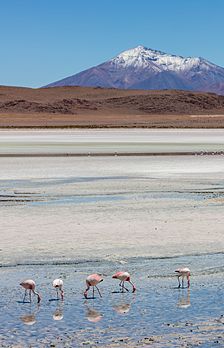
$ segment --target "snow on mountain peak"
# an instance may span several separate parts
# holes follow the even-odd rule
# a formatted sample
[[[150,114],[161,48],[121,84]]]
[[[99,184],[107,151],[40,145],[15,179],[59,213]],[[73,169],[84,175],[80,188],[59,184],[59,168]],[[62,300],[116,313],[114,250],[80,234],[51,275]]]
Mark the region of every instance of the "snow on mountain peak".
[[[161,52],[149,49],[141,45],[134,48],[125,51],[121,53],[110,61],[114,64],[120,66],[127,67],[132,66],[138,68],[148,68],[149,66],[149,61],[153,62],[154,57]]]
[[[195,66],[196,68],[200,64],[203,59],[196,57],[185,57],[168,54],[157,50],[150,49],[141,45],[134,48],[125,51],[121,53],[115,57],[110,61],[115,65],[120,66],[124,68],[131,67],[131,66],[137,69],[148,68],[152,70],[159,71],[183,71],[191,69]]]

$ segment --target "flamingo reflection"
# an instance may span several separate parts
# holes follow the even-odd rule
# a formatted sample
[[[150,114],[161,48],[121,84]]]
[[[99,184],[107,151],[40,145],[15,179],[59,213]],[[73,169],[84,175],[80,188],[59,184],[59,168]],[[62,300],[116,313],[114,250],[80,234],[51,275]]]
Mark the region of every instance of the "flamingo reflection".
[[[190,289],[188,289],[187,293],[184,291],[180,291],[179,293],[177,305],[178,308],[182,308],[185,309],[191,306],[190,299]]]
[[[95,323],[100,321],[103,317],[104,316],[92,307],[89,307],[87,304],[86,309],[86,317],[88,321]]]
[[[20,318],[22,322],[26,325],[34,325],[36,322],[36,318],[34,314],[27,314],[20,317]]]
[[[30,307],[30,312],[26,314],[21,316],[20,319],[25,325],[29,325],[30,326],[35,324],[36,322],[36,315],[39,310],[39,306],[32,312],[31,313],[31,309]]]
[[[114,306],[113,307],[113,308],[117,313],[123,315],[121,314],[126,314],[130,311],[131,305],[130,303],[121,303],[123,304],[118,304]]]
[[[63,303],[60,303],[56,308],[54,312],[53,313],[52,318],[53,316],[53,320],[58,321],[62,320],[64,316],[63,313]]]

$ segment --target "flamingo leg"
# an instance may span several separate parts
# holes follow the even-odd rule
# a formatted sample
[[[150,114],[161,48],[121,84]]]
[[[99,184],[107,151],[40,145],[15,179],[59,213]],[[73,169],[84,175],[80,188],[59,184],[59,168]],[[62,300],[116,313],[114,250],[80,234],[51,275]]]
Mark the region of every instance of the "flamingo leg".
[[[184,277],[182,277],[182,288],[184,288]]]
[[[123,293],[125,289],[128,293],[129,291],[124,285],[124,281],[122,281],[122,291]]]
[[[129,291],[129,289],[124,286],[124,281],[123,283],[123,289],[125,289],[128,293]]]
[[[130,279],[129,282],[132,286],[132,291],[133,293],[137,290],[136,289],[134,285],[131,281]]]
[[[94,285],[93,288],[93,300],[95,298],[94,295]]]
[[[57,295],[57,299],[59,299],[58,290],[58,288],[56,288]]]
[[[180,281],[180,276],[178,276],[178,288],[182,287],[181,286]]]
[[[190,288],[190,279],[188,277],[187,281],[188,285],[188,288]]]
[[[27,290],[26,289],[24,294],[23,301],[24,304],[25,300],[27,294]]]
[[[29,294],[30,302],[31,304],[31,290],[29,290]]]
[[[100,296],[102,298],[101,292],[100,291],[98,287],[96,285],[96,289],[97,289]]]

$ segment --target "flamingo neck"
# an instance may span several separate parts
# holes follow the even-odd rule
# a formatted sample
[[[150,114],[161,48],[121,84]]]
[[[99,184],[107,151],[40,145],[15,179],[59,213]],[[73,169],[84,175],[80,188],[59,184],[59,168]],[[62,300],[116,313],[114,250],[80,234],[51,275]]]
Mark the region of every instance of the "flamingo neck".
[[[40,298],[39,292],[38,294],[34,289],[33,292],[37,297],[38,299],[38,304],[41,300],[41,296]]]

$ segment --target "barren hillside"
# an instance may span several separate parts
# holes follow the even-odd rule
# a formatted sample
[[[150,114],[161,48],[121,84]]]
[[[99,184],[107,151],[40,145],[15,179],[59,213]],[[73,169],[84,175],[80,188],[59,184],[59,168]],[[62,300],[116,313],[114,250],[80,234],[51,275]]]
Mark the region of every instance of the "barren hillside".
[[[0,127],[94,127],[224,127],[224,96],[220,96],[215,94],[174,90],[153,91],[139,90],[128,90],[112,89],[77,87],[61,87],[37,89],[13,87],[6,87],[2,86],[0,89]]]

